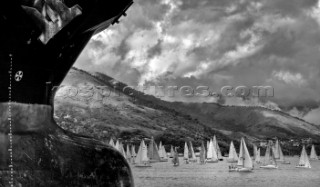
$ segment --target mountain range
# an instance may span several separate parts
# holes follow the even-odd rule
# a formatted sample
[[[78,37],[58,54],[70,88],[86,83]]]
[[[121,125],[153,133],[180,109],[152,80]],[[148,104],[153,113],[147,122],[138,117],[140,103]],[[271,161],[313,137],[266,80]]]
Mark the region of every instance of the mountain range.
[[[54,109],[55,109],[54,117],[57,123],[63,128],[79,134],[91,136],[106,142],[111,138],[115,139],[120,138],[123,142],[138,145],[141,139],[154,137],[157,142],[162,141],[168,151],[170,145],[179,146],[182,150],[185,141],[192,141],[195,146],[200,146],[202,140],[206,141],[214,135],[217,136],[222,152],[227,152],[230,140],[234,140],[237,148],[239,138],[246,136],[250,148],[250,143],[261,140],[276,137],[283,141],[296,140],[307,138],[311,138],[314,143],[319,143],[320,131],[320,126],[312,124],[283,112],[260,107],[229,106],[225,106],[215,103],[194,103],[168,102],[151,95],[148,95],[136,90],[128,88],[126,84],[120,82],[102,73],[90,73],[76,68],[72,68],[55,95]]]

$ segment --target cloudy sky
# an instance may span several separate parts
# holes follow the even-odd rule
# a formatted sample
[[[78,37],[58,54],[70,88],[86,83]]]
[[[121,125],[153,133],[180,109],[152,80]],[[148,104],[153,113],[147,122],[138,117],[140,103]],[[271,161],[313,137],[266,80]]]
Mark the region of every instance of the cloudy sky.
[[[320,114],[319,104],[320,99],[320,3],[316,0],[135,0],[135,4],[128,10],[128,16],[121,18],[120,24],[112,26],[94,37],[80,56],[75,66],[88,71],[96,71],[104,73],[130,85],[186,85],[195,86],[204,85],[209,86],[211,90],[218,91],[224,86],[272,86],[274,90],[274,97],[268,99],[267,103],[272,103],[296,115],[302,115],[310,121],[318,121]],[[230,98],[226,100],[226,104],[236,104],[244,101],[239,98]],[[216,101],[215,98],[206,98],[206,101]]]

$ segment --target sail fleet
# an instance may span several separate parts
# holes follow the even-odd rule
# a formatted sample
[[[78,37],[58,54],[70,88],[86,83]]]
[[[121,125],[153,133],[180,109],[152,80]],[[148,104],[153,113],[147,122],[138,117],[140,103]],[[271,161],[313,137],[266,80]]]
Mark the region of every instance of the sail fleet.
[[[255,164],[258,164],[260,169],[278,169],[280,164],[290,164],[290,162],[285,159],[281,145],[277,138],[274,143],[271,139],[268,141],[263,158],[261,155],[261,149],[254,144],[252,145],[253,149],[253,155],[251,156],[248,149],[245,138],[241,138],[238,154],[233,141],[230,142],[229,151],[225,161],[231,164],[229,167],[229,171],[242,172],[253,172]],[[122,142],[118,140],[116,141],[110,140],[108,144],[118,150],[128,161],[136,167],[152,167],[152,163],[161,162],[168,162],[170,157],[174,167],[175,166],[179,166],[179,158],[177,150],[177,147],[172,146],[167,146],[171,151],[167,153],[164,145],[160,141],[158,147],[153,137],[146,144],[144,139],[142,139],[137,154],[136,151],[135,145],[131,145],[127,144],[125,150]],[[186,164],[193,163],[205,164],[214,163],[224,160],[216,136],[207,141],[207,145],[202,141],[200,147],[197,147],[198,155],[196,156],[195,150],[191,141],[185,141],[183,149],[183,159]],[[309,160],[319,160],[314,144],[312,145],[309,157],[304,146],[303,145],[299,160],[295,168],[312,168]]]

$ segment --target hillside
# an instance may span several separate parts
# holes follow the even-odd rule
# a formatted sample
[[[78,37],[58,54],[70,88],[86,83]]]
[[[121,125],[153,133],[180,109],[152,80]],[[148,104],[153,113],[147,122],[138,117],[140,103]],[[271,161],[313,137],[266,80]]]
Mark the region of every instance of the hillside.
[[[227,106],[223,106],[213,103],[203,103],[199,104],[193,103],[174,103],[175,109],[181,112],[187,113],[196,118],[207,126],[223,130],[227,133],[241,132],[259,139],[263,139],[273,137],[277,137],[281,139],[312,138],[316,141],[319,137],[320,133],[320,126],[312,124],[300,119],[289,115],[280,111],[267,109],[260,107]]]
[[[200,141],[216,134],[224,145],[227,147],[228,138],[221,133],[210,128],[202,124],[195,119],[187,115],[181,113],[147,100],[147,95],[145,100],[134,98],[113,88],[114,80],[107,80],[97,76],[93,76],[83,71],[72,69],[62,84],[55,97],[55,119],[60,126],[76,133],[94,137],[108,142],[110,138],[121,138],[125,142],[133,143],[138,145],[142,138],[149,138],[153,135],[157,141],[161,140],[165,144],[172,144],[183,147],[185,141],[190,140],[195,141],[195,145],[200,145]],[[96,86],[106,86],[102,88]]]
[[[100,73],[90,74],[84,71],[73,68],[69,73],[64,81],[55,98],[55,119],[59,125],[64,128],[83,135],[93,136],[107,142],[111,137],[124,139],[122,141],[138,144],[141,138],[149,138],[153,135],[157,141],[162,140],[165,145],[173,144],[182,148],[185,141],[192,140],[196,146],[199,145],[201,140],[205,140],[216,134],[223,151],[227,151],[230,140],[238,140],[241,136],[246,136],[249,142],[261,139],[271,138],[276,136],[282,139],[297,139],[310,137],[317,141],[319,138],[320,127],[306,122],[302,120],[281,112],[259,107],[247,107],[223,106],[213,103],[195,103],[167,102],[150,95],[145,95],[137,91],[127,89],[123,93],[123,89],[126,85]]]

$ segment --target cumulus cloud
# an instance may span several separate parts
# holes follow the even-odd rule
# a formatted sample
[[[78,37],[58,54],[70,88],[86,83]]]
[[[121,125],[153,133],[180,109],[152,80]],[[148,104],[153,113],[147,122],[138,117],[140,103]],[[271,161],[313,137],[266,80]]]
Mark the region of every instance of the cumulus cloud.
[[[265,101],[253,99],[252,103],[265,105],[283,108],[294,105],[297,101],[320,102],[320,35],[320,8],[317,0],[188,0],[136,0],[132,7],[128,11],[128,16],[120,20],[120,24],[112,26],[94,37],[80,56],[75,66],[89,71],[102,72],[130,85],[145,85],[149,84],[174,85],[178,86],[187,85],[194,86],[205,85],[215,90],[227,85],[234,86],[244,85],[249,87],[256,86],[274,86],[274,97]],[[244,101],[239,98],[231,99],[226,98],[226,103],[248,103],[248,99]],[[217,99],[211,98],[208,100],[217,103]],[[176,100],[185,100],[185,98],[176,98]],[[165,98],[169,100],[175,100],[172,98]],[[192,97],[192,101],[198,100]],[[203,101],[203,97],[197,101]]]

